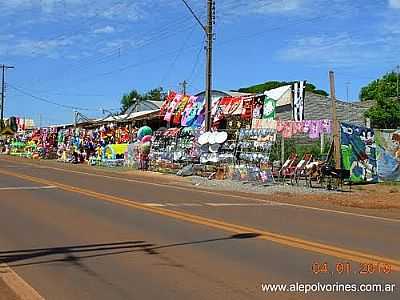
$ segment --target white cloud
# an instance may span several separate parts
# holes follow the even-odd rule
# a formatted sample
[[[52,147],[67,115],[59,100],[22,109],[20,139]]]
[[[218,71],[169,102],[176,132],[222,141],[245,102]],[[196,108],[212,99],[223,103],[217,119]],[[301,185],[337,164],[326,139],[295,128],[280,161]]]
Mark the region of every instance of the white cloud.
[[[400,0],[389,0],[389,5],[391,8],[400,9]]]
[[[217,11],[220,16],[227,16],[231,15],[235,16],[244,15],[254,15],[261,14],[259,15],[270,14],[280,14],[284,13],[293,12],[300,8],[307,0],[277,0],[273,1],[269,0],[255,0],[251,1],[243,0],[232,1],[228,0],[229,1],[221,1],[221,3],[217,4]]]
[[[67,47],[74,45],[77,38],[71,37],[58,40],[57,39],[51,40],[37,40],[25,38],[9,41],[8,43],[4,43],[0,44],[0,55],[24,56],[35,57],[39,56],[52,57],[58,57],[61,50]]]
[[[142,17],[145,11],[143,8],[147,4],[147,0],[132,1],[128,0],[122,0],[117,2],[110,0],[102,0],[89,2],[84,0],[0,0],[0,9],[2,12],[3,16],[7,16],[19,14],[22,11],[26,13],[30,12],[39,11],[41,15],[45,15],[48,19],[51,16],[57,20],[68,17],[96,17],[110,19],[138,20]],[[38,17],[37,13],[34,18]]]
[[[113,26],[107,25],[107,26],[100,28],[95,29],[93,32],[93,33],[98,34],[107,33],[111,33],[115,32],[115,28]]]
[[[389,35],[372,38],[359,39],[355,39],[348,33],[341,33],[336,35],[318,35],[299,38],[289,42],[289,46],[278,55],[283,60],[291,62],[299,62],[308,63],[313,66],[319,67],[323,65],[336,66],[344,66],[349,67],[363,64],[378,63],[383,60],[385,61],[396,60],[396,50],[400,45],[399,39]]]

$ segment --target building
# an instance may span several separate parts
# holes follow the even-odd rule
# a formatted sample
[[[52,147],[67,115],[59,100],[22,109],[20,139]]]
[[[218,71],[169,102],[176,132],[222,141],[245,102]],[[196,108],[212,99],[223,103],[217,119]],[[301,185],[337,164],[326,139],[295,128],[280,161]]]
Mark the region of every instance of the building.
[[[365,126],[367,123],[366,119],[364,115],[366,111],[374,105],[376,101],[348,102],[337,100],[336,103],[337,117],[340,122],[350,123]],[[316,94],[309,92],[305,92],[304,107],[305,120],[332,119],[332,102],[330,97]],[[277,100],[277,118],[283,120],[293,120],[292,105],[292,85],[288,85],[264,92],[267,96],[276,100]],[[212,96],[213,100],[222,97],[233,97],[250,96],[253,94],[247,93],[243,93],[228,91],[212,90]],[[206,92],[201,92],[195,96],[204,96]]]
[[[337,119],[341,122],[351,123],[364,126],[368,123],[364,115],[366,111],[374,105],[376,101],[349,102],[345,102],[337,99],[336,104]],[[332,102],[330,97],[320,95],[308,92],[306,92],[304,102],[304,116],[305,120],[332,119]],[[277,118],[284,120],[292,120],[293,118],[291,103],[280,105],[278,100],[277,111]]]

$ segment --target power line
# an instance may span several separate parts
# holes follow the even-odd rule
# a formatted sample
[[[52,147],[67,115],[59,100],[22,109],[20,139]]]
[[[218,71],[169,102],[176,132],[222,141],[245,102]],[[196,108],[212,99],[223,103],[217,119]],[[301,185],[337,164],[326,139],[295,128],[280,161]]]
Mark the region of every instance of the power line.
[[[79,78],[80,81],[83,82],[96,78],[100,76],[108,76],[117,73],[125,71],[129,69],[153,63],[158,61],[170,55],[172,55],[180,51],[178,50],[180,49],[168,52],[164,52],[162,55],[158,55],[148,59],[149,60],[142,60],[140,61],[142,62],[129,64],[110,71],[97,74],[87,77],[83,78]],[[185,49],[190,49],[194,48],[198,45],[197,44],[195,45],[189,46]]]
[[[170,31],[169,28],[165,28],[160,31],[153,33],[153,35],[147,36],[142,45],[136,47],[136,49],[140,49],[145,47],[152,43],[154,41],[161,41],[167,39],[172,36],[175,35],[180,32],[185,32],[187,28],[183,28],[183,30],[174,31]],[[107,63],[111,60],[107,60],[106,58],[114,56],[114,54],[110,54],[100,59],[99,59],[97,63],[101,63],[102,62]],[[84,70],[87,68],[83,68],[82,65],[79,65],[78,68],[74,67],[69,69],[70,70]],[[188,28],[193,30],[194,26],[193,26],[192,26]],[[119,47],[117,51],[119,51],[120,48]],[[54,78],[54,80],[58,80],[56,79]],[[93,62],[96,63],[96,61]]]
[[[200,55],[204,49],[204,44],[205,40],[204,38],[201,46],[196,56],[195,62],[191,71],[189,78],[189,82],[191,82],[196,71],[200,60]]]
[[[166,79],[167,81],[168,77],[172,71],[176,63],[185,50],[185,46],[186,46],[189,40],[192,35],[195,28],[194,26],[190,32],[189,32],[188,36],[184,39],[180,48],[175,57],[168,68],[167,69],[161,80],[161,84],[158,86],[162,86],[162,84]]]
[[[10,84],[8,84],[12,89],[22,94],[30,97],[36,100],[46,103],[54,105],[60,107],[70,110],[92,111],[98,111],[98,109],[94,109],[81,107],[68,105],[55,102],[51,100],[38,96],[35,95],[22,89],[21,89]]]
[[[181,0],[184,4],[195,19],[204,31],[207,32],[207,29],[199,18],[191,7],[186,0]]]

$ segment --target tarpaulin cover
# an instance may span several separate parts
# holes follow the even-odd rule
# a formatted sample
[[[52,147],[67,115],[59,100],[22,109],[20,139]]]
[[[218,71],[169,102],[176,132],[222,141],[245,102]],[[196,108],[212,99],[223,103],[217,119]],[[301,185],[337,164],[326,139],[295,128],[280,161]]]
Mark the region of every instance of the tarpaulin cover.
[[[400,181],[400,130],[376,130],[375,132],[377,148],[377,162],[379,178],[380,181]]]
[[[107,146],[106,145],[105,154],[107,159],[116,159],[116,156],[119,155],[124,155],[125,153],[128,149],[128,144],[111,144]]]
[[[378,182],[378,177],[376,155],[376,147],[374,130],[372,129],[349,124],[343,123],[341,125],[341,146],[342,168],[350,171],[350,178],[353,183],[374,183]]]

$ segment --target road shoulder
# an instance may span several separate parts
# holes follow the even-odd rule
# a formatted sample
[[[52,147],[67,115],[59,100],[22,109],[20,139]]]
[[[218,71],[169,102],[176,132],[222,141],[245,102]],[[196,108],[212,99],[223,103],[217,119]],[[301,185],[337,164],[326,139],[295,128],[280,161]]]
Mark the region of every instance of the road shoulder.
[[[0,264],[0,300],[44,300],[44,298],[40,296],[37,292],[16,273],[9,267],[5,264]]]

